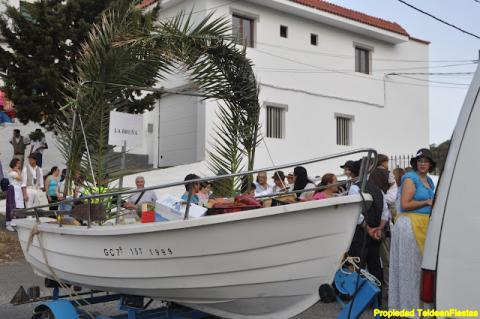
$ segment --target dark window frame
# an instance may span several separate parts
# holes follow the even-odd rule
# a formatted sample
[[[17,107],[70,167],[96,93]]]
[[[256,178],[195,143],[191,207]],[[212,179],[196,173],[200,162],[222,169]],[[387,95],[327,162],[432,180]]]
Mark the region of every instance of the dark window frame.
[[[274,104],[266,104],[265,109],[266,107],[266,126],[265,124],[266,132],[265,137],[269,138],[282,139],[286,139],[286,115],[287,107]]]
[[[283,38],[288,38],[288,26],[284,25],[280,25],[280,37]]]
[[[310,44],[314,46],[318,46],[318,35],[313,33],[311,33],[310,36]]]
[[[248,47],[254,47],[255,22],[255,19],[250,17],[238,14],[233,13],[232,16],[232,35],[236,36],[235,35],[234,25],[234,19],[239,19],[239,30],[238,35],[235,39],[235,42],[241,45]],[[244,23],[249,23],[250,27],[249,38],[244,36]],[[240,40],[239,36],[243,37]]]
[[[371,54],[372,50],[364,47],[359,46],[355,46],[355,72],[367,74],[371,74]]]
[[[345,115],[335,115],[336,125],[336,145],[341,146],[351,146],[352,144],[352,125],[353,117],[352,117]]]

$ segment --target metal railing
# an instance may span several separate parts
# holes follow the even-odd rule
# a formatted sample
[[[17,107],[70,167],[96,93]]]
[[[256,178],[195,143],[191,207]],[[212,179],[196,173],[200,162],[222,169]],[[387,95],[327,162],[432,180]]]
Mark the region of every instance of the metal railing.
[[[214,176],[185,181],[174,182],[140,189],[135,189],[123,191],[95,194],[83,197],[65,199],[61,201],[29,208],[19,209],[14,209],[14,213],[20,213],[27,216],[35,216],[37,221],[40,222],[40,217],[45,215],[54,213],[59,216],[71,214],[70,211],[63,210],[55,211],[45,210],[52,206],[73,205],[79,202],[88,203],[88,210],[87,227],[91,228],[91,211],[92,203],[103,198],[107,198],[118,197],[124,195],[132,195],[138,193],[154,190],[167,188],[189,184],[190,185],[203,182],[211,182],[248,175],[252,175],[261,172],[274,171],[291,167],[301,166],[362,153],[366,153],[362,160],[359,175],[356,180],[360,181],[360,189],[363,193],[368,175],[376,166],[377,162],[377,153],[375,149],[364,148],[335,154],[298,162],[258,169],[238,173]],[[189,214],[191,203],[193,196],[193,187],[188,187],[188,195],[184,217],[185,221],[189,218]],[[303,190],[301,192],[323,189],[327,187],[322,186]],[[345,184],[352,181],[344,181],[336,184]],[[287,193],[297,193],[300,191],[296,190]],[[287,194],[284,192],[271,195]],[[263,198],[269,196],[258,196]],[[61,228],[61,221],[59,225]]]

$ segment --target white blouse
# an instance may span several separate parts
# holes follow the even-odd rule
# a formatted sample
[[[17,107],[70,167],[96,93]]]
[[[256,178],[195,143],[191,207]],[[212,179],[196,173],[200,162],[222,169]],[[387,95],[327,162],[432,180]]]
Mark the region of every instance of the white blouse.
[[[8,176],[9,182],[11,185],[21,187],[22,183],[22,181],[17,179],[20,175],[19,173],[13,170],[11,170],[8,172]]]

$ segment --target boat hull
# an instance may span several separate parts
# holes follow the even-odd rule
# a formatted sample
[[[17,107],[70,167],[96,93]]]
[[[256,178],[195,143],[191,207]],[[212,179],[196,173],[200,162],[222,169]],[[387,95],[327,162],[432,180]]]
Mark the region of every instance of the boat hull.
[[[27,250],[30,235],[35,224],[34,220],[17,220],[16,224],[21,245],[27,260],[39,275],[85,287],[127,294],[140,295],[175,302],[216,315],[229,318],[289,318],[307,309],[318,301],[318,287],[322,284],[331,282],[342,255],[348,249],[363,203],[359,195],[294,204],[189,220],[136,225],[103,226],[90,228],[49,224],[38,224],[39,235],[34,236],[30,246]]]

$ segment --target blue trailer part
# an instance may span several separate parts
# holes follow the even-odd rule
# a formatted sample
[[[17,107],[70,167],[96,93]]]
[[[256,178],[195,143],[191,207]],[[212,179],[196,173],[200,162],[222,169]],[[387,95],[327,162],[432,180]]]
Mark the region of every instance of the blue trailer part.
[[[370,306],[374,308],[378,308],[378,301],[377,297],[380,292],[379,287],[374,283],[356,272],[350,272],[346,269],[341,269],[336,272],[334,280],[335,286],[341,295],[342,294],[347,296],[351,299],[347,302],[345,302],[337,295],[337,301],[341,304],[342,309],[337,319],[358,319],[364,311]],[[378,314],[375,318],[379,319]]]
[[[191,319],[214,318],[214,316],[173,303],[169,303],[162,307],[154,309],[147,309],[153,300],[151,300],[144,305],[144,297],[138,296],[128,296],[120,294],[114,294],[94,292],[87,298],[65,299],[59,297],[59,288],[54,288],[52,299],[43,301],[35,308],[34,313],[31,319],[107,319]],[[113,316],[106,316],[84,310],[80,307],[87,305],[91,305],[103,303],[117,301],[119,302],[118,310],[124,313]]]

